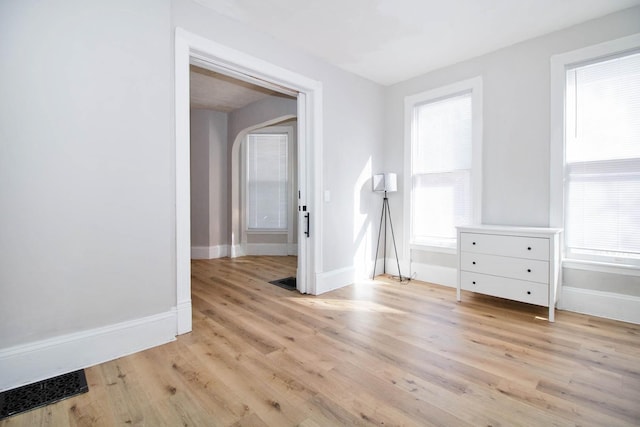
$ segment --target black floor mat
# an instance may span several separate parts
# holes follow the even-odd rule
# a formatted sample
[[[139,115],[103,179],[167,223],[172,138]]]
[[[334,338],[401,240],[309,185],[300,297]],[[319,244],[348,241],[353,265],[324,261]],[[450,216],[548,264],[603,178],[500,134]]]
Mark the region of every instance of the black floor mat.
[[[59,401],[88,391],[88,387],[84,370],[77,371],[9,390],[0,393],[0,420],[21,413],[45,406]]]
[[[287,277],[289,278],[285,278],[276,280],[269,282],[270,283],[280,287],[291,291],[295,291],[297,289],[296,284],[296,278],[294,277]]]

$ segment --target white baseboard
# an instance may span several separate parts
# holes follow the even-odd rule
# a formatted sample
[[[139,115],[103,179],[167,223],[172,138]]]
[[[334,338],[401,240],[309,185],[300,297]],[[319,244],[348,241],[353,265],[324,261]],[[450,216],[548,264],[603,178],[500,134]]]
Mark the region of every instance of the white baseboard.
[[[317,274],[316,279],[316,285],[315,296],[355,283],[355,267],[347,267],[345,268],[339,269]]]
[[[175,340],[177,316],[176,308],[167,312],[108,326],[61,336],[0,350],[0,392],[81,369],[131,354]]]
[[[244,247],[241,243],[237,245],[232,245],[230,248],[230,257],[233,258],[239,257],[247,255]]]
[[[455,288],[457,285],[457,270],[456,268],[420,263],[412,263],[411,268],[412,278],[417,280]]]
[[[427,282],[455,288],[457,281],[457,269],[453,268],[434,265],[415,263],[411,263],[411,269],[409,263],[403,260],[399,260],[400,267],[403,277],[410,277],[414,279]],[[360,280],[366,280],[371,279],[371,275],[363,278],[356,277],[356,269],[353,267],[349,267],[318,274],[316,280],[316,295],[318,295],[353,283]],[[387,274],[398,276],[398,261],[394,258],[387,258],[386,268],[382,266],[383,259],[378,260],[376,267],[376,275],[382,274],[384,269]]]
[[[234,245],[229,247],[229,256],[232,258],[251,255],[256,256],[296,256],[298,253],[298,245],[294,243],[265,244],[253,243],[243,243],[245,244]]]
[[[562,310],[565,310],[632,323],[640,324],[640,297],[608,292],[585,289],[573,287],[563,286],[561,296],[557,307]]]
[[[229,256],[229,245],[216,245],[218,246],[205,247],[201,247],[195,246],[191,247],[191,259],[213,259],[225,257]]]
[[[186,301],[182,301],[178,303],[176,311],[177,321],[177,335],[188,333],[192,331],[192,303],[190,299]]]
[[[375,265],[375,275],[387,274],[395,276],[398,276],[398,263],[400,266],[401,272],[403,277],[409,276],[409,270],[410,272],[409,263],[404,260],[405,259],[396,260],[396,258],[387,258],[385,264],[384,259],[378,259]],[[369,274],[368,276],[369,280],[371,277]]]
[[[285,243],[247,243],[245,246],[244,251],[246,255],[263,256],[285,256],[289,255],[289,244]]]

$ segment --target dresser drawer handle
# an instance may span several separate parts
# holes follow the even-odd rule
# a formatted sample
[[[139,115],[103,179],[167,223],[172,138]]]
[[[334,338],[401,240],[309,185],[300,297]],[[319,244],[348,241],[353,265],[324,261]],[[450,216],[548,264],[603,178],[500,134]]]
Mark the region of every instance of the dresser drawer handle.
[[[533,249],[531,247],[527,247],[527,250],[531,251]]]
[[[477,283],[474,281],[471,283],[475,285]]]
[[[530,295],[531,295],[531,291],[527,291],[527,294]]]
[[[474,261],[471,263],[474,265],[476,265],[476,262]]]
[[[472,242],[472,245],[476,245],[476,242]]]
[[[528,271],[530,274],[531,270],[532,269],[527,269],[527,273]]]

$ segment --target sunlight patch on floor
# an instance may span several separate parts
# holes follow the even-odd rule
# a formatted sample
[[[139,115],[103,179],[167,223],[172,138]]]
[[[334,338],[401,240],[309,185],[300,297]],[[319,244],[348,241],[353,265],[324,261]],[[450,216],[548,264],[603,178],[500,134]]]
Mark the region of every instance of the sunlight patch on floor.
[[[362,300],[325,299],[327,298],[288,298],[290,302],[302,305],[307,307],[324,310],[341,311],[368,312],[387,313],[402,314],[405,312],[370,301]]]

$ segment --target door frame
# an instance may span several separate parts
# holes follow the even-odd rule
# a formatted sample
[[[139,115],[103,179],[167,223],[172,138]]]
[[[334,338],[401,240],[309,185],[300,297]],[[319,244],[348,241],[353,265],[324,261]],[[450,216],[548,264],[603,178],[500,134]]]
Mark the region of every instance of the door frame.
[[[231,76],[263,86],[298,92],[298,115],[303,124],[298,133],[298,167],[304,174],[304,180],[299,182],[300,196],[299,205],[307,207],[307,211],[313,215],[309,225],[310,237],[299,242],[299,254],[302,258],[304,275],[297,280],[303,280],[299,289],[303,293],[316,294],[316,279],[322,264],[322,205],[320,200],[322,177],[322,84],[318,81],[285,69],[256,57],[202,37],[178,27],[175,33],[175,133],[176,228],[175,232],[176,246],[176,305],[177,319],[176,334],[182,334],[192,331],[190,220],[190,111],[189,66],[192,60],[209,64]]]

